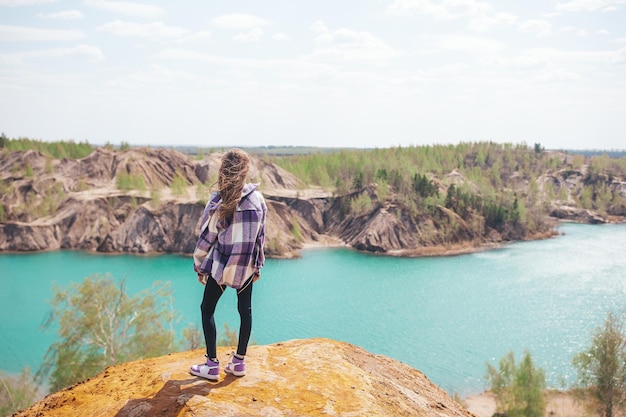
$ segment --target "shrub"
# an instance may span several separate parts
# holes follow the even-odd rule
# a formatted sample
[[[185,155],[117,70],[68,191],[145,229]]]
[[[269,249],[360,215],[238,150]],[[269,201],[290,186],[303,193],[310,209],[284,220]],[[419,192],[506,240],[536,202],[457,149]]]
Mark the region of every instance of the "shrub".
[[[356,197],[350,200],[350,212],[356,215],[360,215],[365,213],[370,210],[372,205],[372,201],[369,195],[365,192],[360,194]]]
[[[146,185],[143,176],[138,174],[134,174],[126,173],[122,172],[117,174],[116,179],[116,184],[118,189],[122,191],[129,191],[133,190],[146,191]]]
[[[0,416],[7,416],[17,411],[25,408],[33,404],[37,397],[38,387],[34,382],[30,370],[25,367],[19,375],[11,376],[0,374]]]
[[[486,377],[490,384],[490,388],[496,397],[497,413],[505,414],[511,417],[544,417],[546,402],[544,393],[545,385],[545,372],[541,369],[534,366],[530,353],[526,351],[520,364],[516,366],[514,353],[510,352],[501,358],[499,364],[499,370],[487,363],[487,373]]]
[[[182,196],[186,194],[186,190],[188,186],[187,180],[185,178],[181,173],[177,171],[170,185],[171,190],[173,195],[178,197]]]
[[[302,239],[302,235],[300,227],[298,220],[294,217],[293,219],[292,217],[291,228],[291,232],[296,242],[300,242]]]

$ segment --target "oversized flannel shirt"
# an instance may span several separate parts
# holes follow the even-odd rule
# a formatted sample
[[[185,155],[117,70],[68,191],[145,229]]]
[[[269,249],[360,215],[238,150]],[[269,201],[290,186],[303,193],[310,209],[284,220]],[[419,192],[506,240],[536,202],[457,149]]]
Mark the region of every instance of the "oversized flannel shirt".
[[[212,276],[218,284],[240,289],[250,276],[263,267],[265,259],[263,247],[265,236],[265,224],[267,208],[263,195],[257,190],[258,184],[246,184],[242,192],[242,196],[234,211],[232,218],[220,221],[217,214],[222,200],[218,192],[212,194],[204,210],[199,237],[194,253],[194,270],[199,274]]]

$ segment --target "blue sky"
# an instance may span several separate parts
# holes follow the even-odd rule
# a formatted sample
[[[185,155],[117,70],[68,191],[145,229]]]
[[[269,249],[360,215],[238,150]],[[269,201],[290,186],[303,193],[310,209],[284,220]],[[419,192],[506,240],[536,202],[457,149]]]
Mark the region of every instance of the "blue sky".
[[[284,145],[378,147],[482,141],[540,143],[547,148],[626,149],[626,0],[498,0],[315,0],[216,1],[0,0],[0,130],[10,137],[24,136],[44,140],[70,140],[119,144],[227,146]]]

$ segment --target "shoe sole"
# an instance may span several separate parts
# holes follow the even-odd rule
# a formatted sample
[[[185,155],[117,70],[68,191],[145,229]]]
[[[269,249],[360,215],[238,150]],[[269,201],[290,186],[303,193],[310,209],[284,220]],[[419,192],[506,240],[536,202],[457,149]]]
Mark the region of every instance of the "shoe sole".
[[[213,381],[217,381],[219,379],[219,375],[210,375],[199,373],[201,372],[196,372],[190,369],[189,373],[190,372],[193,375],[205,379]]]
[[[227,374],[233,375],[234,376],[241,377],[246,375],[246,372],[244,371],[233,371],[225,369],[224,372]]]

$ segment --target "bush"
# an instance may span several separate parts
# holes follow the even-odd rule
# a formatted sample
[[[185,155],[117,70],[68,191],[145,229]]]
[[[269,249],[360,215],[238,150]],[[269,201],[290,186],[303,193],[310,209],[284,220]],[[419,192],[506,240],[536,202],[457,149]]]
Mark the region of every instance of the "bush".
[[[499,370],[487,363],[487,373],[486,377],[490,384],[490,388],[496,397],[497,413],[504,414],[511,417],[544,417],[546,402],[544,393],[545,385],[545,372],[541,369],[534,366],[530,353],[526,351],[519,367],[515,362],[514,354],[510,352],[499,360]]]
[[[146,191],[146,185],[144,179],[141,175],[137,174],[123,173],[117,173],[116,180],[116,185],[119,190],[124,191],[137,190],[142,191]]]
[[[350,200],[350,212],[356,215],[360,215],[365,213],[371,209],[372,205],[372,201],[369,195],[365,192],[360,194],[355,198]]]
[[[302,241],[302,234],[298,220],[294,217],[293,219],[292,217],[291,228],[291,232],[293,236],[295,241],[299,243],[300,242]]]
[[[181,173],[177,171],[174,177],[170,186],[174,196],[178,197],[182,196],[186,194],[186,190],[188,186],[187,180],[185,178]]]
[[[34,382],[29,368],[24,368],[20,375],[12,376],[4,375],[0,374],[0,417],[8,416],[15,412],[28,407],[34,403],[37,398],[38,387]]]

